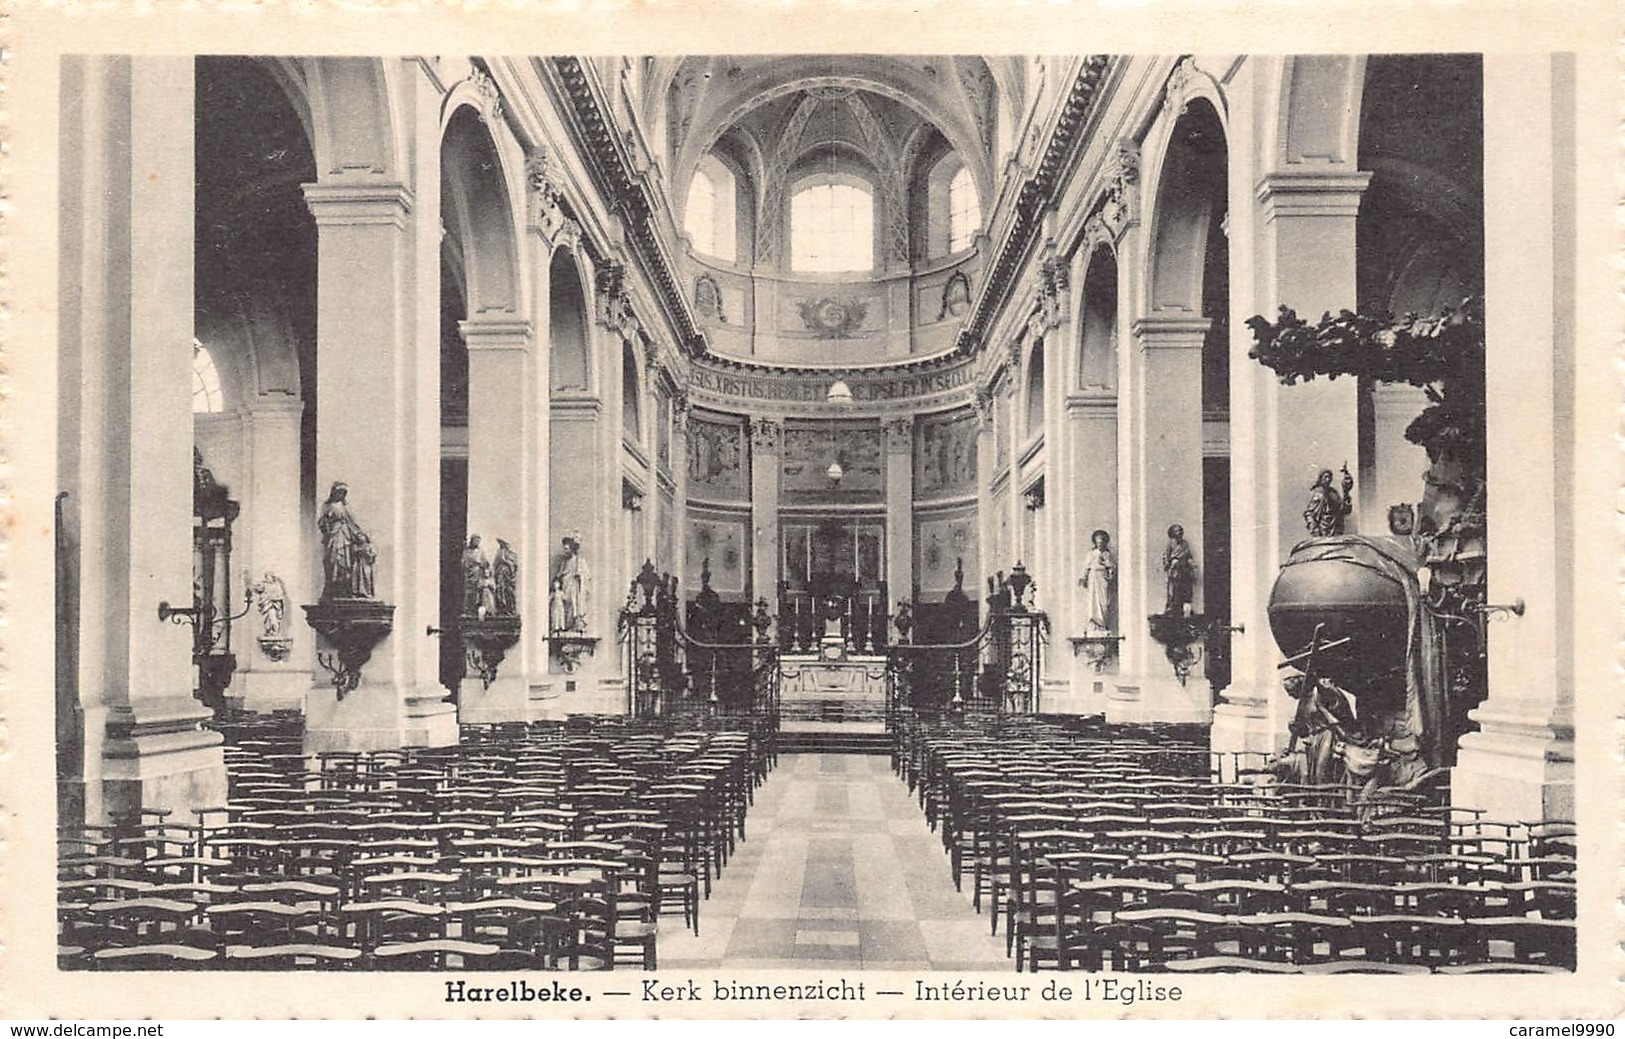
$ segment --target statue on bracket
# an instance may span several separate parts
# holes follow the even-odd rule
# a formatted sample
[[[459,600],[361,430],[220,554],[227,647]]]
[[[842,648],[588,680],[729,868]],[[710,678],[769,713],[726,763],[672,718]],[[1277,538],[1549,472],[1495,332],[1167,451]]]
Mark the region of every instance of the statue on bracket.
[[[494,588],[491,565],[481,547],[481,537],[475,534],[470,536],[461,561],[461,571],[463,579],[463,591],[461,613],[465,616],[482,619],[494,611]]]
[[[1181,525],[1175,523],[1167,529],[1168,540],[1162,556],[1162,566],[1166,579],[1166,599],[1164,616],[1185,616],[1191,614],[1195,577],[1195,560]]]
[[[588,569],[580,554],[581,546],[580,534],[572,532],[561,538],[565,553],[554,574],[558,599],[556,608],[550,610],[550,622],[555,632],[586,632],[588,625],[588,613],[591,585]]]
[[[1321,470],[1310,492],[1309,502],[1303,513],[1307,530],[1312,537],[1330,537],[1342,535],[1345,531],[1345,521],[1352,511],[1351,491],[1355,482],[1345,463],[1342,469],[1342,494],[1332,486],[1333,472],[1328,469]]]
[[[494,602],[495,613],[499,616],[515,616],[519,614],[518,597],[518,556],[506,540],[498,538],[498,549],[492,567]]]
[[[1090,635],[1109,635],[1112,630],[1111,622],[1116,574],[1115,558],[1110,548],[1110,534],[1102,529],[1096,529],[1091,536],[1092,546],[1085,559],[1083,573],[1079,582],[1086,590],[1086,632]]]
[[[318,517],[318,527],[322,541],[324,584],[321,598],[323,602],[338,599],[373,599],[376,552],[370,539],[355,520],[347,500],[348,488],[346,483],[335,480]]]
[[[263,653],[271,660],[280,662],[287,659],[292,640],[287,630],[286,619],[287,591],[284,583],[274,573],[267,571],[259,582],[251,586],[262,626],[257,640]]]

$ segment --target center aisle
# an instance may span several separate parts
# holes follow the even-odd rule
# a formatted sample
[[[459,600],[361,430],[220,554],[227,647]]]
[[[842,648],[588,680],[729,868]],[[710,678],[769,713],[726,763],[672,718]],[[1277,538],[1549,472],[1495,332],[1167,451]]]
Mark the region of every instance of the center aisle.
[[[786,754],[760,789],[748,814],[747,835],[701,908],[701,933],[697,938],[671,916],[662,921],[659,954],[660,968],[728,968],[732,969],[839,968],[976,971],[1011,970],[1014,962],[1005,955],[1004,938],[990,936],[988,919],[973,910],[969,892],[956,892],[939,836],[929,830],[919,807],[884,755],[836,754]]]

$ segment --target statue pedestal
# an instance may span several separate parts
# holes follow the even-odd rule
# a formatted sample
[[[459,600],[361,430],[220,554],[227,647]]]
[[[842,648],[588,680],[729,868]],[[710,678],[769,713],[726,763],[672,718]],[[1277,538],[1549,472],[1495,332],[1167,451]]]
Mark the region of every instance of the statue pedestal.
[[[502,666],[509,650],[519,642],[522,630],[522,620],[516,616],[483,618],[465,617],[460,619],[459,626],[467,667],[459,696],[459,720],[465,723],[480,724],[532,721],[528,683],[517,660],[503,673]]]
[[[1208,682],[1198,680],[1182,683],[1172,676],[1145,676],[1140,678],[1124,677],[1108,686],[1104,720],[1109,724],[1148,724],[1152,723],[1207,724],[1213,716]]]

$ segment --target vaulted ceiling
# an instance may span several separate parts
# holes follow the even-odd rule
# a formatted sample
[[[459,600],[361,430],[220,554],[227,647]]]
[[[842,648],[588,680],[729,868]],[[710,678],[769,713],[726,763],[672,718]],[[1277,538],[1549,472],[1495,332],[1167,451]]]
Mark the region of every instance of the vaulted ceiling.
[[[664,128],[670,188],[680,198],[697,164],[726,135],[759,177],[777,161],[794,162],[802,152],[836,139],[865,152],[877,165],[889,160],[909,164],[936,130],[972,171],[984,198],[990,195],[1002,124],[1013,124],[1020,110],[1025,75],[1024,58],[959,56],[825,55],[688,56],[645,59],[644,117],[647,126]]]

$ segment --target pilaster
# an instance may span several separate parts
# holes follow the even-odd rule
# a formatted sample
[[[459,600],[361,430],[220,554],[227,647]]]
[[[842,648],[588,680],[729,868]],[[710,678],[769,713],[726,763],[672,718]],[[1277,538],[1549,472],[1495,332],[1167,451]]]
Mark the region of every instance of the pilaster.
[[[751,419],[749,429],[751,443],[750,464],[752,549],[751,556],[751,586],[747,593],[751,599],[776,594],[779,577],[779,513],[782,447],[782,420],[778,417],[756,417]]]
[[[508,650],[489,686],[477,674],[465,677],[459,695],[459,717],[462,722],[483,723],[530,720],[528,663],[535,655],[534,643],[546,636],[544,619],[525,607],[526,569],[539,564],[538,545],[531,540],[533,503],[541,499],[536,484],[536,466],[528,447],[534,436],[538,384],[534,362],[535,346],[530,321],[483,317],[460,323],[459,329],[469,354],[469,390],[468,533],[482,537],[482,550],[493,563],[505,541],[519,560],[518,604],[521,623],[520,644]]]
[[[914,420],[911,415],[888,420],[884,428],[886,459],[886,580],[891,602],[882,605],[889,613],[896,601],[910,596],[913,583],[913,456]]]
[[[1488,625],[1489,696],[1471,715],[1481,731],[1463,736],[1452,780],[1452,800],[1500,820],[1575,819],[1574,711],[1576,643],[1574,381],[1576,341],[1575,268],[1572,255],[1559,248],[1574,235],[1573,123],[1576,93],[1572,55],[1484,56],[1486,289],[1487,512],[1491,519],[1487,598],[1490,603],[1527,602],[1526,612]]]
[[[65,58],[64,77],[74,79],[80,102],[64,134],[79,133],[75,158],[63,164],[62,221],[66,255],[78,255],[79,269],[68,272],[62,343],[64,373],[78,369],[64,384],[63,437],[78,460],[64,471],[64,532],[74,552],[77,644],[63,666],[74,667],[80,742],[61,775],[64,817],[100,822],[147,807],[185,810],[222,801],[227,789],[219,734],[200,727],[210,714],[193,696],[192,629],[159,620],[158,603],[190,604],[192,583],[192,422],[189,398],[193,328],[194,200],[190,171],[193,165],[193,61],[169,57]]]
[[[1294,703],[1283,693],[1277,663],[1282,657],[1270,633],[1266,607],[1277,572],[1295,544],[1307,537],[1301,512],[1318,470],[1358,464],[1358,384],[1351,377],[1281,386],[1274,374],[1247,356],[1253,341],[1245,319],[1259,313],[1273,319],[1281,305],[1311,317],[1353,306],[1356,300],[1355,220],[1370,174],[1339,167],[1258,171],[1250,162],[1235,162],[1231,167],[1229,208],[1231,244],[1230,443],[1233,473],[1253,475],[1234,481],[1231,494],[1232,606],[1232,681],[1214,712],[1213,749],[1271,753],[1283,748]],[[1357,506],[1347,525],[1350,532],[1383,532]],[[1231,131],[1244,141],[1258,132],[1248,111]]]

